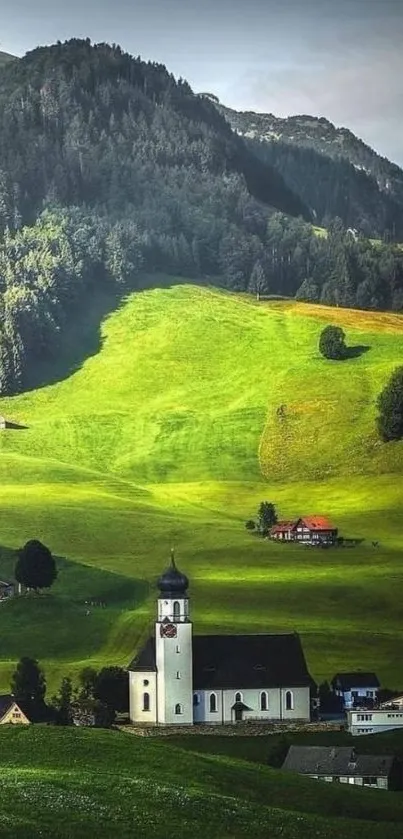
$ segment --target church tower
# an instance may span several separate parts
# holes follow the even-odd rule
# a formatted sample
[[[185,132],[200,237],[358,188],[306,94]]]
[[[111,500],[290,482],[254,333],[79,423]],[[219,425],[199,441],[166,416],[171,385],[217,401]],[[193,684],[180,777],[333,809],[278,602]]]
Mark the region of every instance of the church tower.
[[[158,612],[155,631],[157,682],[157,721],[162,724],[193,724],[192,648],[192,624],[189,617],[188,578],[177,569],[172,551],[170,565],[158,580],[159,595],[158,600]]]

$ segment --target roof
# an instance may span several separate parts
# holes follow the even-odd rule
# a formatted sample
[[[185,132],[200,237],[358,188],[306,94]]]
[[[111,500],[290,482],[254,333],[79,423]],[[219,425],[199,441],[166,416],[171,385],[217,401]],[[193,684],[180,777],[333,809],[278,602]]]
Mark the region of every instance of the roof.
[[[287,532],[293,529],[297,524],[298,520],[283,520],[285,521],[280,521],[271,528],[270,532],[273,534],[277,532]]]
[[[193,636],[193,686],[195,690],[212,689],[288,687],[292,688],[312,686],[313,681],[308,671],[299,636],[294,633],[286,634],[232,635]],[[155,650],[155,638],[151,637],[128,668],[133,671],[156,671]]]
[[[0,719],[5,715],[10,708],[15,702],[14,695],[8,694],[6,695],[0,695]]]
[[[336,530],[336,529],[330,520],[325,516],[318,516],[315,515],[311,516],[305,516],[300,519],[309,529],[316,531],[327,530]]]
[[[332,685],[339,687],[344,691],[348,691],[353,688],[380,688],[380,683],[375,673],[371,672],[357,671],[358,672],[338,673],[332,678]]]
[[[322,746],[290,746],[289,750],[283,764],[282,769],[303,774],[311,774],[329,776],[353,776],[362,777],[366,776],[381,777],[388,777],[395,760],[394,756],[388,755],[356,755],[355,750],[349,746],[338,747]]]

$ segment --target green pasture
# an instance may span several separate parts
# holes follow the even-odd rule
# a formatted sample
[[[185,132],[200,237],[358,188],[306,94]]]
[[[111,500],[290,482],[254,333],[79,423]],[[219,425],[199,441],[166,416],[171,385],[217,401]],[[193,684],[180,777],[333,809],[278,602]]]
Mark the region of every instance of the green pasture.
[[[1,761],[0,772],[0,836],[12,839],[29,839],[39,836],[49,839],[75,839],[95,835],[101,839],[113,837],[150,839],[179,834],[186,839],[216,839],[245,837],[293,839],[337,839],[341,836],[345,839],[393,839],[400,834],[403,820],[403,800],[399,794],[325,784],[318,789],[318,782],[282,773],[262,764],[255,764],[232,755],[208,753],[173,744],[168,739],[140,738],[121,732],[40,727],[2,727],[0,734]]]
[[[12,575],[15,549],[30,538],[40,538],[60,558],[60,578],[50,593],[0,604],[0,678],[4,689],[17,657],[33,653],[44,663],[51,687],[66,673],[74,675],[83,664],[127,663],[154,622],[155,579],[167,562],[171,546],[175,547],[178,563],[190,576],[195,632],[258,632],[297,629],[302,635],[311,672],[316,679],[330,678],[337,669],[374,668],[386,686],[403,688],[402,643],[403,443],[381,444],[375,434],[376,397],[392,370],[403,358],[403,318],[397,315],[352,311],[286,302],[257,303],[252,297],[183,284],[133,293],[102,321],[97,341],[83,341],[83,357],[79,361],[76,341],[69,374],[71,344],[66,344],[49,378],[53,383],[0,402],[0,414],[25,428],[0,432],[0,578]],[[264,499],[273,500],[282,517],[313,513],[329,514],[344,535],[363,540],[357,547],[324,551],[271,544],[247,532],[244,525]],[[327,362],[317,352],[318,333],[328,321],[345,325],[348,345],[358,353],[344,362]],[[100,303],[87,315],[93,322]]]

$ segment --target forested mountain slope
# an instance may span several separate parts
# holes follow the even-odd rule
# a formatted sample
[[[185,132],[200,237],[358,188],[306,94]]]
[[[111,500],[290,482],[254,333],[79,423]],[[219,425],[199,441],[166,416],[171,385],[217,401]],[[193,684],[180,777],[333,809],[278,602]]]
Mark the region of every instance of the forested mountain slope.
[[[235,111],[222,105],[214,97],[210,97],[235,131],[249,140],[250,146],[263,161],[275,167],[289,185],[315,213],[318,222],[326,224],[330,218],[340,217],[347,227],[351,226],[368,236],[388,237],[397,240],[403,238],[403,172],[401,168],[378,154],[346,128],[337,128],[328,120],[305,115],[280,118],[270,114]]]

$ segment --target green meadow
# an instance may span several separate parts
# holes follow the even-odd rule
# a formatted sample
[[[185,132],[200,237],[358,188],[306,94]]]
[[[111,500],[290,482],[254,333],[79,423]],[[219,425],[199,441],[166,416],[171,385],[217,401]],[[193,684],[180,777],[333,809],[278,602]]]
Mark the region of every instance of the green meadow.
[[[401,649],[403,637],[403,443],[381,444],[375,432],[376,398],[392,370],[403,358],[403,317],[393,314],[360,312],[282,301],[257,303],[253,298],[172,280],[129,296],[101,321],[95,343],[77,326],[74,346],[65,344],[42,386],[15,397],[0,399],[0,414],[26,428],[0,432],[0,578],[12,575],[14,551],[29,538],[40,538],[59,559],[60,577],[51,592],[0,604],[0,686],[8,688],[9,674],[20,655],[36,655],[44,665],[52,688],[63,674],[75,674],[84,664],[128,663],[153,623],[155,611],[155,578],[168,562],[171,545],[175,547],[178,564],[191,579],[192,614],[196,632],[265,632],[295,629],[301,633],[312,676],[321,681],[340,669],[375,669],[385,686],[403,688]],[[356,548],[321,550],[271,544],[247,532],[244,525],[264,499],[274,501],[281,517],[315,513],[329,515],[343,535],[363,540]],[[329,322],[343,325],[354,356],[342,362],[325,361],[317,351],[319,331]],[[83,323],[96,321],[98,301],[88,301]]]
[[[27,839],[38,836],[48,839],[80,839],[88,836],[151,839],[180,834],[185,839],[240,839],[244,837],[294,839],[362,839],[393,839],[401,834],[403,818],[403,798],[397,793],[324,784],[292,775],[284,775],[266,765],[225,753],[213,754],[198,749],[197,737],[193,748],[153,738],[138,738],[124,732],[50,727],[10,727],[0,731],[1,762],[0,771],[0,837]],[[239,743],[244,738],[225,738]]]

